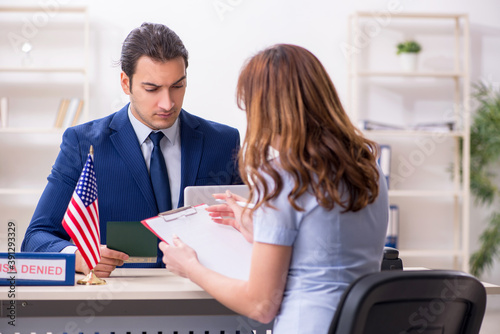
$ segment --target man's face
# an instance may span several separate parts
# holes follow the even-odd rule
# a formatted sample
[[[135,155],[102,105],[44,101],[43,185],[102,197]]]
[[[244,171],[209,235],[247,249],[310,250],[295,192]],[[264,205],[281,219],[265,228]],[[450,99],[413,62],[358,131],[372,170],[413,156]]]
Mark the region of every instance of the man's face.
[[[179,115],[183,103],[187,82],[184,59],[180,57],[164,62],[155,61],[146,56],[142,56],[138,60],[135,73],[133,74],[132,87],[130,85],[130,79],[123,71],[121,74],[121,83],[123,91],[130,96],[131,108],[131,112],[137,119],[150,128],[154,130],[169,128],[173,125]]]

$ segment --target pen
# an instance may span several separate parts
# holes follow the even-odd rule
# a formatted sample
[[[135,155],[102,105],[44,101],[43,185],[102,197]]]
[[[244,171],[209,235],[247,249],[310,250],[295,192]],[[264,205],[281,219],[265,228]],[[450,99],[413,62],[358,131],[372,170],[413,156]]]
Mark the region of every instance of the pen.
[[[247,204],[247,202],[241,201],[236,201],[236,203],[240,206],[245,207]],[[222,199],[216,199],[216,202],[222,203],[226,203],[226,201]],[[252,203],[248,203],[248,207],[251,208],[255,207],[254,206],[254,204]]]

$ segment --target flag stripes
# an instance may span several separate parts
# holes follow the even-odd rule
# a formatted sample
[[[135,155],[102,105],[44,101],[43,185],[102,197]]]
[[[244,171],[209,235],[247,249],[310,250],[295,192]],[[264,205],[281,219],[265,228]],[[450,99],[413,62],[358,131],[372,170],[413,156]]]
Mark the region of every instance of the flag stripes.
[[[92,269],[97,265],[100,260],[100,241],[99,220],[97,194],[97,186],[93,164],[92,156],[90,153],[67,209],[62,224],[64,228],[76,245],[89,268]]]

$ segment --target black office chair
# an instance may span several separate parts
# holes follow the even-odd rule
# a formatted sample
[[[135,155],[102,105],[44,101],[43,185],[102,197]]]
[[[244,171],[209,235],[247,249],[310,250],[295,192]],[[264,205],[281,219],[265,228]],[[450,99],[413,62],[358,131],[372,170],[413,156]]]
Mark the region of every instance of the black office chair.
[[[338,306],[337,311],[332,321],[328,334],[401,334],[405,333],[418,334],[478,334],[484,315],[486,303],[486,292],[483,284],[474,277],[462,272],[447,270],[431,270],[413,271],[389,270],[363,276],[351,284],[343,296]]]
[[[381,271],[388,270],[403,270],[403,263],[401,258],[399,258],[399,250],[395,248],[385,246],[383,252],[383,258],[381,262]]]

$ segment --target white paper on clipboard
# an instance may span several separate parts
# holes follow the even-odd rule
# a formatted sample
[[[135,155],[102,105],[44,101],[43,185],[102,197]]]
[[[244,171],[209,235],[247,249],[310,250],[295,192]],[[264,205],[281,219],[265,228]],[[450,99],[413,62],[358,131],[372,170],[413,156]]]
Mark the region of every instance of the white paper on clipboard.
[[[206,210],[207,205],[199,205],[199,206],[183,208],[170,214],[168,213],[147,219],[141,222],[161,239],[171,245],[174,233],[186,244],[196,251],[200,263],[208,268],[226,276],[238,279],[247,280],[249,276],[252,244],[245,240],[241,233],[232,227],[214,223]]]

